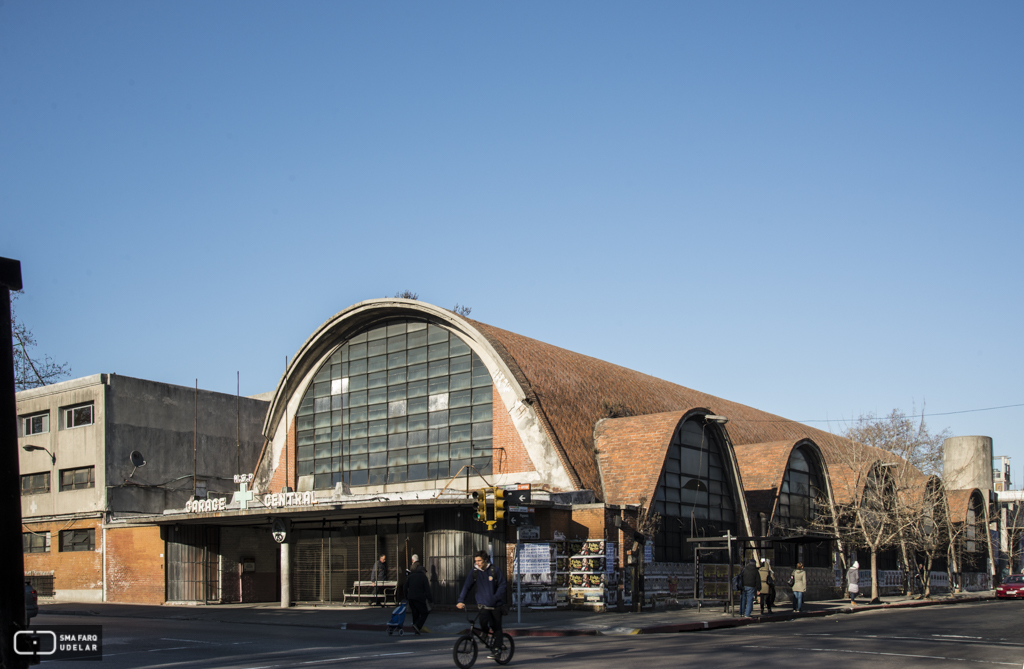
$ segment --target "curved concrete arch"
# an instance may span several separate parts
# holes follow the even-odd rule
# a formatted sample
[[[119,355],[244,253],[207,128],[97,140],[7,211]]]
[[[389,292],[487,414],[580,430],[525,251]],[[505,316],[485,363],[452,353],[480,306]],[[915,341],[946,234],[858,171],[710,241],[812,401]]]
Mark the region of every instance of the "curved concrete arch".
[[[401,298],[385,298],[362,301],[345,309],[328,319],[309,336],[296,353],[278,383],[263,426],[263,434],[271,447],[263,453],[275,465],[286,445],[286,417],[294,416],[312,376],[330,353],[355,333],[375,323],[392,318],[416,316],[445,327],[462,338],[483,361],[537,471],[547,472],[554,487],[569,490],[577,488],[565,465],[526,393],[506,361],[481,332],[469,322],[451,311],[421,301]],[[262,462],[257,465],[257,472],[263,471],[269,478],[267,465]]]
[[[778,508],[778,494],[785,477],[785,472],[788,468],[793,452],[800,448],[804,448],[811,453],[820,470],[822,479],[824,483],[826,496],[826,502],[832,509],[835,503],[827,463],[819,446],[811,439],[801,439],[796,441],[789,450],[776,490],[775,502],[771,514],[771,521],[774,521]]]
[[[693,418],[717,414],[712,409],[696,405],[686,410],[628,417],[602,419],[595,427],[595,443],[602,482],[603,501],[609,504],[636,503],[642,497],[652,504],[672,439],[685,422]],[[750,537],[751,532],[742,479],[733,443],[726,426],[713,423],[707,426],[716,431],[723,443],[723,457],[732,485],[738,525]],[[636,446],[650,444],[650,450],[638,454]]]

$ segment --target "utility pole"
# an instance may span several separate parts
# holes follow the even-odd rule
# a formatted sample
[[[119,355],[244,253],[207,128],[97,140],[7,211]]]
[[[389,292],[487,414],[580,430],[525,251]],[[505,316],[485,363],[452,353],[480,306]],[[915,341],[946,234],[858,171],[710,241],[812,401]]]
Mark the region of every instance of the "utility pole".
[[[17,443],[17,416],[14,377],[10,291],[22,289],[20,261],[0,257],[0,366],[0,532],[7,540],[0,543],[0,563],[5,566],[0,572],[0,664],[11,669],[22,669],[28,666],[27,657],[15,654],[13,643],[15,632],[26,629],[24,589],[24,565],[22,549],[16,539],[21,533],[20,467]]]

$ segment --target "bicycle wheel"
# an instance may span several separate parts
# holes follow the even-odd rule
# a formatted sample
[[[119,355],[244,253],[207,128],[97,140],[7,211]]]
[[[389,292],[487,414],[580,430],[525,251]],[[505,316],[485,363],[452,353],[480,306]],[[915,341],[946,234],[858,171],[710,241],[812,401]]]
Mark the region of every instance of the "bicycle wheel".
[[[502,638],[502,646],[499,652],[495,654],[495,661],[500,665],[505,665],[510,662],[514,654],[514,642],[512,637],[507,633],[503,633]]]
[[[478,650],[475,639],[470,635],[463,635],[456,642],[453,649],[453,658],[454,662],[459,669],[470,669],[474,664],[477,658]]]

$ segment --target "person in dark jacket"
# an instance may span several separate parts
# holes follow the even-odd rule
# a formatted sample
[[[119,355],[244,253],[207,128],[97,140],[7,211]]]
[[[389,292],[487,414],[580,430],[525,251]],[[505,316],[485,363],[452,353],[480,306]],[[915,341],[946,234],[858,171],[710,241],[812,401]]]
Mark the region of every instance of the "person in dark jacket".
[[[429,581],[426,571],[418,560],[418,556],[413,555],[414,560],[407,574],[405,597],[412,612],[415,633],[419,635],[430,612],[430,604],[433,600]]]
[[[468,574],[456,607],[465,610],[465,600],[471,588],[476,587],[475,598],[480,611],[479,624],[484,634],[491,630],[493,634],[493,645],[489,659],[493,659],[502,647],[502,609],[506,592],[507,582],[504,573],[492,565],[487,551],[480,551],[474,557],[474,569]]]
[[[743,588],[741,603],[741,614],[745,617],[751,617],[755,594],[760,590],[762,586],[760,574],[755,561],[752,557],[741,571],[740,576]]]
[[[388,580],[388,568],[386,560],[386,555],[382,554],[374,564],[369,579],[373,584],[375,596],[381,595],[384,591],[383,586],[378,583]],[[385,605],[384,597],[382,595],[380,599],[377,603],[381,606]]]

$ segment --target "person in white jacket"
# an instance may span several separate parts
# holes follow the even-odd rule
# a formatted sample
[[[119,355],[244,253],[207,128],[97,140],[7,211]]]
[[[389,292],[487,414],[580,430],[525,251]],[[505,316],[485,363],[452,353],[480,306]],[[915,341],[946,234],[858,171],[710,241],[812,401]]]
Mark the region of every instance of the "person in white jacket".
[[[847,573],[848,587],[849,595],[850,595],[851,607],[856,606],[855,598],[859,592],[859,563],[855,560]]]

